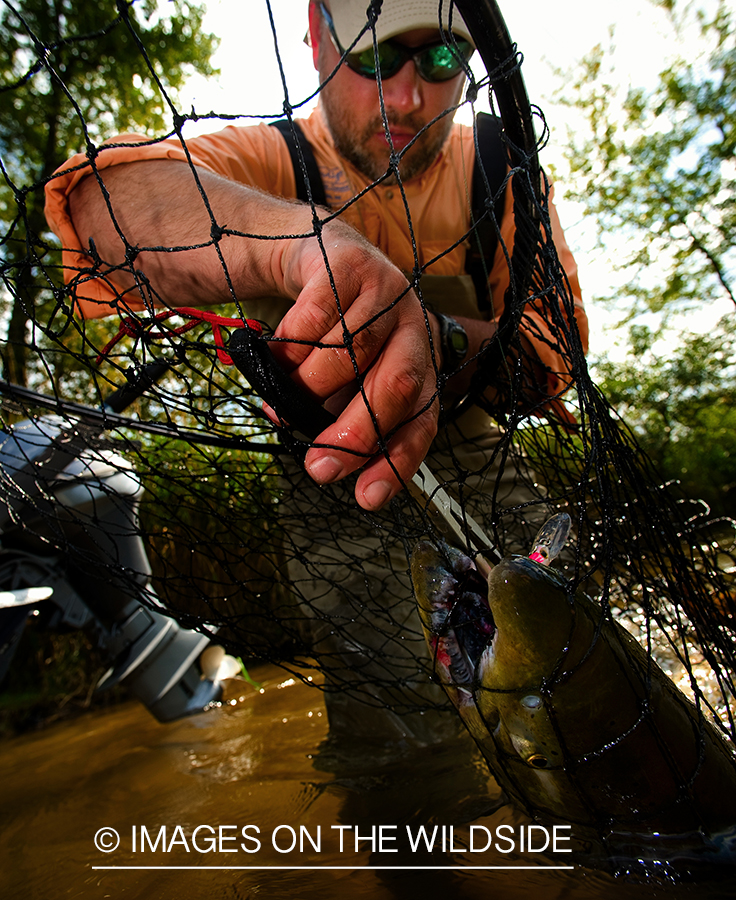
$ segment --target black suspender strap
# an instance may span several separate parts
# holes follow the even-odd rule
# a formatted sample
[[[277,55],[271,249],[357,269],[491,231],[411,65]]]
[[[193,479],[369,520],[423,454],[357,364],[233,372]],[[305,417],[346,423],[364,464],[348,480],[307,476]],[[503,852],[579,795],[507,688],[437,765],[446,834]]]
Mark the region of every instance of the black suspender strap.
[[[326,197],[322,178],[312,148],[296,120],[281,119],[270,124],[280,132],[286,143],[292,164],[296,182],[297,199],[306,202],[312,201],[315,205],[326,206]]]
[[[503,215],[505,190],[501,189],[507,174],[507,156],[502,137],[502,124],[498,117],[480,113],[476,116],[479,156],[474,167],[471,202],[471,223],[475,225],[466,258],[466,271],[473,279],[480,310],[489,309],[491,300],[488,285],[488,274],[491,270],[498,241],[498,229]],[[316,205],[327,206],[325,190],[312,148],[296,120],[281,119],[271,123],[283,136],[289,152],[296,181],[297,199],[307,203],[311,199]],[[309,185],[308,192],[305,172]]]
[[[506,150],[502,135],[503,130],[500,118],[480,112],[476,117],[477,137],[477,156],[472,180],[471,223],[474,227],[466,257],[466,272],[472,276],[480,310],[491,310],[491,301],[488,280],[498,242],[498,230],[503,216],[505,197],[504,183],[508,167]]]

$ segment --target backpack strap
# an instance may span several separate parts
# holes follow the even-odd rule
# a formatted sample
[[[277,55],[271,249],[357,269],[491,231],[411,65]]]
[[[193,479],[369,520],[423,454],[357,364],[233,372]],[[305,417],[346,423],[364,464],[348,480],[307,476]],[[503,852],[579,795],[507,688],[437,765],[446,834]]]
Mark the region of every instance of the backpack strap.
[[[282,119],[269,123],[280,132],[286,143],[292,163],[296,184],[297,199],[307,203],[312,202],[316,205],[326,206],[326,195],[321,175],[312,148],[297,121],[293,119]]]
[[[466,257],[466,272],[471,275],[476,291],[479,309],[491,310],[491,299],[488,280],[498,242],[498,230],[503,214],[505,199],[505,191],[502,187],[506,178],[508,166],[506,149],[503,139],[503,128],[500,118],[484,113],[478,113],[476,121],[478,150],[476,156],[472,182],[471,209],[471,223],[474,227]]]
[[[502,135],[503,130],[500,118],[479,112],[476,119],[479,151],[473,171],[471,204],[471,223],[475,226],[466,257],[466,272],[471,275],[476,291],[479,309],[488,310],[492,307],[488,279],[498,242],[497,228],[503,214],[505,190],[501,190],[507,171],[507,155]],[[317,205],[327,206],[324,185],[312,148],[296,120],[282,119],[271,123],[280,132],[286,143],[292,164],[296,182],[297,199],[306,202],[312,201]]]

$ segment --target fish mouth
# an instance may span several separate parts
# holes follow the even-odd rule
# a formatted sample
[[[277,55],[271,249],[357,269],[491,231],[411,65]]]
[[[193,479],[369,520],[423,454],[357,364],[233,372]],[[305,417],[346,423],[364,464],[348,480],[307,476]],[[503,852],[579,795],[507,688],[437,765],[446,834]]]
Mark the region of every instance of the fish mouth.
[[[470,558],[461,552],[444,547],[444,564],[438,567],[442,574],[436,590],[431,593],[430,621],[427,630],[436,670],[445,685],[458,689],[458,699],[464,704],[472,702],[473,692],[479,683],[478,668],[496,633],[496,628],[487,598],[487,583]]]

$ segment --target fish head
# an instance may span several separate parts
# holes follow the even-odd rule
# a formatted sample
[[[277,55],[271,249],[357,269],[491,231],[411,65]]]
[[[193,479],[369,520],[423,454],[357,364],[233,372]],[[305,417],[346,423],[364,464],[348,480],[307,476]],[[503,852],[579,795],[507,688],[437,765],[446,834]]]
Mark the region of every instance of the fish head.
[[[647,834],[652,854],[708,849],[706,856],[720,853],[717,836],[733,833],[736,804],[736,768],[731,747],[647,654],[642,646],[615,621],[604,605],[575,590],[556,570],[525,557],[505,558],[491,570],[486,588],[471,559],[455,549],[427,544],[419,545],[412,558],[412,577],[435,672],[501,787],[530,817],[572,825],[575,837],[606,854],[619,847],[626,856],[636,844],[631,835]]]
[[[506,767],[512,761],[534,770],[548,804],[552,798],[561,802],[561,786],[565,781],[562,770],[565,754],[550,713],[553,692],[558,681],[580,658],[587,644],[580,645],[574,593],[558,572],[526,556],[502,559],[489,574],[487,595],[488,609],[494,623],[494,638],[476,661],[473,699],[478,716],[489,736],[485,743],[485,755],[490,742],[494,757],[502,759]]]
[[[575,600],[564,579],[556,571],[525,557],[505,558],[493,568],[487,582],[477,570],[471,558],[453,547],[421,542],[412,554],[412,576],[421,619],[440,680],[444,684],[472,692],[482,686],[489,690],[512,691],[531,685],[541,687],[568,653],[570,640],[575,624]]]
[[[563,755],[547,710],[546,687],[551,673],[558,669],[571,633],[574,605],[563,578],[547,567],[524,557],[505,559],[493,568],[487,584],[469,557],[454,548],[422,542],[412,556],[412,576],[426,639],[433,658],[435,673],[486,758],[494,774],[507,790],[518,795],[506,778],[509,761],[540,773],[539,778],[550,780],[548,771],[561,767]],[[545,784],[545,793],[557,793],[554,784]]]
[[[487,602],[495,627],[493,644],[478,662],[479,681],[487,688],[503,691],[514,690],[525,685],[535,686],[541,689],[559,667],[563,659],[569,652],[576,617],[575,596],[557,571],[526,557],[513,557],[501,560],[492,570],[488,579]]]
[[[477,660],[492,640],[495,630],[487,601],[487,584],[469,557],[460,551],[443,543],[437,545],[422,541],[414,550],[411,561],[412,575],[420,617],[427,642],[433,658],[436,675],[455,705],[461,710],[473,704],[472,693],[476,678],[475,671]]]

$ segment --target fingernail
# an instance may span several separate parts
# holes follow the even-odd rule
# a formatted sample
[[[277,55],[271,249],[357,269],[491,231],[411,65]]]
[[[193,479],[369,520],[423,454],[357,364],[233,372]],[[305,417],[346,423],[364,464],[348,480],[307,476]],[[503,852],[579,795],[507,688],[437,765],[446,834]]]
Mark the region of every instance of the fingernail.
[[[328,456],[317,458],[315,462],[307,464],[307,470],[310,476],[315,481],[319,484],[327,484],[331,483],[339,478],[343,471],[343,465],[338,459]]]
[[[262,407],[263,411],[268,418],[273,423],[277,425],[281,424],[281,420],[274,410],[267,404],[263,401]]]
[[[386,481],[379,480],[368,485],[363,492],[364,507],[371,510],[379,510],[388,500],[392,491],[392,485]]]

